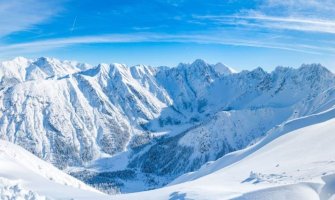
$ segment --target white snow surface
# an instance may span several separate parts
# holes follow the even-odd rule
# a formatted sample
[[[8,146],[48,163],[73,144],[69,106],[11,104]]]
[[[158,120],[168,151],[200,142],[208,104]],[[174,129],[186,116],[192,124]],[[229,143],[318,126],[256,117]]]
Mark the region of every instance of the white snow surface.
[[[198,171],[181,176],[167,187],[151,191],[116,196],[116,199],[218,199],[236,199],[240,200],[247,199],[272,199],[276,200],[287,199],[325,200],[330,199],[335,199],[335,147],[333,144],[335,140],[335,110],[331,109],[322,113],[291,121],[279,127],[273,129],[264,139],[253,145],[245,149],[228,154],[224,156],[216,161],[206,164]]]
[[[0,199],[3,200],[21,199],[26,200],[36,200],[59,199],[85,199],[89,200],[94,199],[109,199],[108,196],[88,186],[82,182],[63,172],[46,162],[41,160],[21,147],[5,141],[0,140]]]

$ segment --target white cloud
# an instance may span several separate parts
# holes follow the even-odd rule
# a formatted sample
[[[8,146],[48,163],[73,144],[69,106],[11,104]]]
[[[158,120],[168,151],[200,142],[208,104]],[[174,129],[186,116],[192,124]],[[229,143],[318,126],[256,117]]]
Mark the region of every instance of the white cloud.
[[[308,13],[311,15],[326,16],[330,17],[329,14],[334,15],[335,8],[335,4],[334,0],[264,0],[266,1],[261,1],[261,4],[259,10],[260,10],[264,12],[273,12],[274,8],[279,10],[285,15],[299,15]]]
[[[129,34],[120,35],[117,34],[113,35],[107,35],[87,36],[71,37],[63,38],[59,38],[43,40],[36,41],[23,43],[19,43],[7,45],[0,47],[0,51],[4,51],[28,48],[42,49],[47,48],[52,48],[63,47],[71,45],[82,44],[108,43],[123,43],[138,42],[151,41],[158,37],[158,36],[146,34],[139,34],[133,35]]]
[[[267,0],[262,2],[258,8],[259,9],[248,10],[241,14],[243,15],[238,15],[237,18],[249,20],[255,20],[250,22],[250,25],[258,25],[264,27],[270,28],[283,29],[303,31],[308,31],[326,33],[335,33],[335,1],[333,0]]]
[[[278,29],[293,30],[307,32],[311,32],[328,33],[335,34],[335,21],[315,18],[290,17],[270,16],[258,13],[251,13],[253,14],[243,15],[221,16],[195,16],[196,18],[210,20],[219,23],[229,25],[237,25],[253,27],[259,28]]]
[[[218,15],[214,16],[210,15],[204,16],[195,16],[196,19],[200,20],[206,20],[209,22],[217,23],[223,25],[238,25],[257,29],[258,28],[292,30],[306,32],[330,33],[335,34],[335,0],[259,0],[259,5],[253,9],[245,9],[229,16],[223,15]]]
[[[30,29],[34,27],[34,25],[44,22],[52,16],[56,14],[60,9],[59,4],[61,1],[24,0],[0,0],[0,38],[18,31],[25,31]]]
[[[254,38],[248,39],[244,39],[232,37],[224,37],[220,34],[200,34],[176,35],[162,34],[139,33],[135,34],[107,35],[86,36],[80,37],[60,38],[21,43],[13,44],[0,47],[0,53],[3,54],[16,56],[19,53],[36,53],[51,49],[60,48],[76,45],[93,44],[105,44],[124,43],[147,42],[169,42],[188,43],[211,44],[217,44],[237,46],[244,46],[262,48],[280,49],[283,50],[294,51],[312,54],[321,54],[326,53],[335,54],[335,48],[324,48],[312,45],[298,44],[291,44],[273,41],[269,41],[271,39],[258,39]]]

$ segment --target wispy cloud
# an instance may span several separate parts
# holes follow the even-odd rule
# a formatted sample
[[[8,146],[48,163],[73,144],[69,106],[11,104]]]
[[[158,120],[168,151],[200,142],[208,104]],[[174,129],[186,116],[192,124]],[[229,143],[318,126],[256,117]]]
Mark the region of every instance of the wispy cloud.
[[[193,17],[201,22],[205,21],[223,25],[231,25],[249,27],[258,28],[291,30],[305,32],[309,32],[328,33],[335,34],[335,1],[333,0],[263,0],[256,8],[248,9],[244,9],[230,15],[197,15]]]
[[[71,46],[75,45],[96,44],[106,44],[127,43],[150,42],[161,42],[188,43],[211,44],[218,44],[236,46],[242,46],[262,48],[279,49],[283,50],[300,52],[312,54],[322,54],[324,53],[335,54],[335,48],[324,48],[312,45],[283,43],[283,42],[270,41],[264,38],[262,39],[245,39],[230,37],[223,37],[219,34],[178,34],[163,34],[141,33],[135,34],[124,34],[104,35],[73,37],[51,39],[22,43],[12,44],[4,46],[0,46],[0,53],[9,55],[11,54],[16,55],[19,53],[31,53],[42,52],[46,50]]]
[[[198,19],[208,20],[225,25],[230,25],[251,27],[273,29],[279,29],[300,31],[307,32],[311,32],[328,33],[335,34],[335,21],[321,19],[315,18],[310,18],[290,17],[292,16],[286,17],[269,16],[262,14],[255,13],[247,15],[241,15],[219,16],[210,16],[212,15],[204,16],[193,16]]]
[[[0,38],[5,36],[19,31],[23,31],[31,29],[34,25],[39,24],[44,22],[52,16],[56,14],[60,10],[59,3],[61,1],[51,1],[29,0],[24,0],[14,1],[4,0],[0,0]]]
[[[29,50],[31,47],[35,50],[40,50],[52,48],[56,48],[80,44],[86,44],[109,43],[123,43],[138,42],[153,41],[158,36],[143,34],[142,36],[141,34],[131,35],[126,34],[122,35],[114,34],[116,35],[107,35],[87,36],[71,37],[42,40],[35,41],[31,42],[19,43],[0,46],[0,51],[7,51],[21,49],[25,49]]]
[[[247,10],[238,15],[234,16],[238,20],[246,20],[248,25],[257,26],[268,28],[281,29],[310,32],[328,33],[335,34],[335,1],[333,0],[267,0],[262,2],[259,7],[255,9]]]
[[[334,15],[335,7],[335,2],[332,0],[264,0],[263,2],[262,0],[258,9],[259,10],[265,13],[272,13],[276,10],[278,15],[282,14],[283,15],[290,16],[288,15],[295,16],[300,16],[305,15],[305,17],[312,16],[316,16],[329,18]]]

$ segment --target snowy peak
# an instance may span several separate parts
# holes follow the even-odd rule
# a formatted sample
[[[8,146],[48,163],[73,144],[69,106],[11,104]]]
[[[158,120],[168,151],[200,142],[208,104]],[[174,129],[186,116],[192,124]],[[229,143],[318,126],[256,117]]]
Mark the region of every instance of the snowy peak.
[[[129,78],[131,78],[128,67],[126,65],[117,63],[109,64],[102,63],[93,69],[89,69],[88,72],[81,72],[84,74],[91,74],[91,76],[95,76],[98,74],[106,79],[112,78],[113,79],[119,79],[125,81],[129,81]]]
[[[116,75],[122,76],[125,77],[129,77],[129,69],[126,65],[117,63],[114,63],[110,65],[110,70],[111,76]]]
[[[80,71],[84,66],[85,68],[85,64],[81,65],[74,62],[68,61],[61,61],[53,58],[41,57],[34,61],[27,71],[27,77],[33,76],[32,75],[34,70],[39,70],[43,73],[44,73],[46,77],[45,78],[53,77],[54,76],[59,77],[74,73]]]
[[[177,68],[184,70],[187,74],[194,73],[196,74],[194,75],[205,75],[211,73],[215,73],[213,66],[207,63],[203,60],[202,59],[198,59],[194,61],[194,62],[190,64],[180,63]]]
[[[6,84],[7,87],[19,82],[29,81],[34,80],[40,79],[57,78],[61,77],[81,71],[81,70],[90,68],[89,64],[80,63],[72,61],[62,61],[52,58],[43,57],[36,59],[32,60],[22,57],[17,57],[10,61],[5,61],[0,63],[0,75],[1,85],[5,86]]]
[[[308,65],[304,64],[299,68],[299,72],[304,75],[307,79],[313,79],[314,76],[314,78],[327,79],[331,79],[335,75],[331,72],[325,67],[320,64],[310,64]]]
[[[335,75],[326,68],[319,64],[311,64],[309,65],[302,65],[299,69],[290,68],[278,67],[271,73],[272,79],[277,81],[282,85],[293,86],[297,86],[304,90],[312,90],[318,93],[321,91],[315,91],[318,89],[325,89],[329,87],[334,84],[335,79]]]
[[[233,73],[237,73],[237,71],[221,63],[213,64],[215,65],[209,64],[205,61],[201,59],[196,59],[193,63],[189,64],[181,63],[178,65],[178,67],[183,68],[190,68],[187,70],[194,71],[204,71],[213,70],[220,75],[228,75]]]
[[[190,64],[190,67],[196,67],[200,68],[204,67],[208,65],[204,60],[200,59],[196,59],[193,63]]]
[[[153,67],[144,65],[136,65],[131,67],[130,66],[130,70],[132,75],[135,79],[140,79],[144,77],[145,76],[149,77],[150,75],[151,77],[155,76],[156,71]]]
[[[316,77],[326,76],[327,79],[330,76],[334,76],[334,74],[325,67],[320,64],[303,64],[297,69],[289,67],[284,67],[280,66],[276,67],[272,74],[284,74],[289,75],[293,73],[299,73],[300,76],[308,76],[313,75]]]
[[[3,85],[11,85],[21,82],[25,79],[26,68],[31,64],[31,61],[25,58],[21,57],[17,57],[12,60],[8,61],[4,61],[0,63],[0,73],[1,87],[3,87]]]
[[[18,65],[25,66],[32,61],[24,57],[16,57],[11,61],[17,63]]]
[[[221,75],[229,75],[233,73],[237,73],[237,71],[221,63],[218,63],[214,65],[214,70],[220,74]]]

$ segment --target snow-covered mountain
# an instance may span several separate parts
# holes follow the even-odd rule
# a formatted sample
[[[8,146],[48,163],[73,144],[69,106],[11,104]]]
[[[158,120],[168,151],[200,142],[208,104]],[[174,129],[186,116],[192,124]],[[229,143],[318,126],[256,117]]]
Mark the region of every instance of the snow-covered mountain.
[[[206,162],[215,160],[230,152],[245,148],[261,139],[274,127],[296,118],[313,114],[323,111],[330,106],[328,102],[332,102],[333,96],[328,95],[334,86],[334,75],[322,66],[318,65],[309,65],[296,69],[279,67],[270,74],[259,68],[252,71],[245,71],[227,76],[212,76],[213,82],[207,87],[193,87],[197,84],[190,81],[186,83],[175,83],[168,80],[166,84],[168,93],[177,92],[176,98],[170,95],[174,102],[183,102],[180,107],[173,105],[174,114],[171,110],[164,111],[158,120],[151,121],[146,127],[151,133],[166,131],[165,135],[139,147],[120,154],[115,157],[99,159],[88,167],[90,173],[72,173],[76,176],[91,183],[100,182],[113,182],[112,186],[120,187],[122,192],[134,192],[163,186],[186,172],[197,170]],[[176,71],[176,67],[164,72],[168,78]],[[126,179],[115,174],[127,174]],[[174,77],[178,77],[185,73],[181,72]],[[199,102],[207,102],[202,104],[199,110]],[[104,180],[100,177],[110,177]],[[191,70],[195,66],[188,66]],[[186,93],[193,88],[193,92]],[[159,82],[164,85],[164,81]]]
[[[23,58],[18,58],[0,64],[1,89],[0,94],[0,138],[18,144],[38,156],[86,182],[107,192],[132,192],[162,187],[185,173],[197,170],[207,162],[216,160],[232,152],[246,148],[261,141],[276,127],[285,124],[289,121],[317,114],[325,111],[334,105],[335,77],[329,70],[318,64],[304,65],[297,69],[280,67],[269,73],[260,68],[250,71],[237,72],[220,63],[214,65],[198,60],[190,64],[181,64],[174,68],[164,67],[153,67],[141,65],[130,67],[120,64],[101,64],[95,67],[75,62],[46,58],[31,60]]]
[[[1,138],[19,144],[40,157],[53,163],[60,167],[79,165],[92,160],[106,153],[111,155],[123,151],[129,146],[136,146],[145,140],[146,135],[142,134],[143,131],[137,130],[140,124],[158,116],[161,110],[169,105],[171,101],[164,89],[160,88],[145,75],[139,73],[140,69],[153,70],[142,66],[131,69],[119,64],[108,65],[104,64],[83,71],[73,70],[73,74],[58,70],[67,66],[58,67],[61,61],[42,58],[35,61],[22,62],[22,57],[9,62],[2,63],[4,70],[7,63],[11,64],[8,68],[15,66],[17,71],[28,73],[28,68],[37,66],[41,68],[48,66],[54,71],[58,71],[56,75],[44,79],[40,77],[32,80],[25,80],[21,75],[14,73],[10,77],[12,84],[4,83],[0,98],[1,103],[0,108]],[[7,80],[6,69],[2,80]],[[134,142],[130,139],[138,135]],[[136,80],[131,74],[136,74]]]
[[[1,85],[3,87],[11,83],[13,84],[15,83],[22,82],[30,80],[45,79],[55,78],[60,77],[90,68],[91,66],[84,63],[80,63],[72,61],[62,61],[52,58],[41,57],[41,58],[33,60],[27,59],[23,57],[18,57],[12,60],[0,63],[0,67]]]

